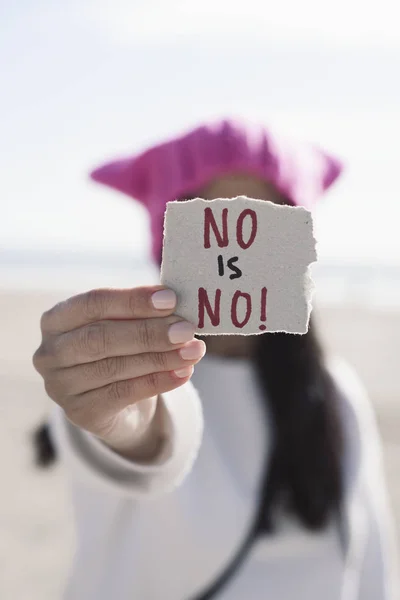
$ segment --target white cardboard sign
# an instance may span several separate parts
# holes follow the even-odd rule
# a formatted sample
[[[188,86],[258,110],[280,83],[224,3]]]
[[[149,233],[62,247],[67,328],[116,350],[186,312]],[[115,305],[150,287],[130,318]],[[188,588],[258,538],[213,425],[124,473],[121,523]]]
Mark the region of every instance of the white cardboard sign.
[[[307,333],[310,314],[313,286],[308,267],[317,259],[311,212],[301,207],[282,206],[265,201],[239,197],[231,199],[177,201],[168,203],[165,215],[163,254],[161,277],[162,284],[174,290],[178,296],[177,314],[196,325],[196,333],[200,335],[223,334],[255,334],[270,332]]]

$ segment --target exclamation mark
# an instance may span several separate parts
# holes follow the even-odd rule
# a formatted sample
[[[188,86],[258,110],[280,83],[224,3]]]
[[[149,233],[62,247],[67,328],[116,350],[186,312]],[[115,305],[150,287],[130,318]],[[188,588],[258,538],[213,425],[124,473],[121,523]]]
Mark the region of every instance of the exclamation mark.
[[[267,315],[266,314],[266,310],[267,292],[267,288],[263,287],[261,290],[261,311],[260,320],[266,322]],[[265,331],[266,329],[266,325],[262,324],[258,327],[261,331]]]

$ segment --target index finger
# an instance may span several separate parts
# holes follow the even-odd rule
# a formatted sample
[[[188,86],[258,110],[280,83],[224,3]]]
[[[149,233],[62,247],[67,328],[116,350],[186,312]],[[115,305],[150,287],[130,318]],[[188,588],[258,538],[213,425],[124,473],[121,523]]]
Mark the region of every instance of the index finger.
[[[131,289],[96,289],[70,298],[56,305],[51,309],[43,314],[41,322],[42,333],[61,334],[94,322],[103,320],[138,319],[167,316],[173,313],[176,305],[176,296],[174,292],[162,286],[144,286]]]

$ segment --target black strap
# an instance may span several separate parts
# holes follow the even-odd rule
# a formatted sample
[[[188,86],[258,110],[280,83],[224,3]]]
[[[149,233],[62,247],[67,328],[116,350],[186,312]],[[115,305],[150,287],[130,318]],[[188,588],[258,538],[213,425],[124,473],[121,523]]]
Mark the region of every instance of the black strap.
[[[270,527],[266,520],[265,507],[268,492],[267,489],[267,482],[270,475],[269,470],[269,453],[266,451],[261,471],[260,483],[257,498],[257,502],[248,531],[230,562],[228,563],[220,574],[207,588],[197,595],[192,597],[190,600],[207,600],[216,599],[217,595],[229,584],[242,566],[249,554],[256,540],[261,535]]]
[[[264,463],[261,472],[260,486],[257,496],[257,504],[247,533],[233,557],[220,574],[207,588],[197,595],[192,597],[190,600],[208,600],[215,599],[220,592],[224,588],[230,583],[245,561],[257,538],[264,533],[268,527],[268,523],[266,522],[265,507],[267,491],[267,482],[269,475],[269,455],[264,456]]]
[[[256,515],[246,536],[232,559],[221,573],[216,580],[213,581],[207,589],[200,593],[200,595],[194,597],[190,600],[210,600],[216,597],[219,592],[229,583],[245,561],[259,533],[259,519],[260,508],[258,508]]]
[[[269,528],[265,513],[265,506],[267,493],[267,482],[269,475],[269,463],[268,456],[266,456],[262,470],[261,484],[259,490],[257,500],[257,504],[247,533],[232,559],[216,579],[204,590],[198,595],[191,598],[191,600],[208,600],[215,599],[220,592],[224,588],[230,583],[245,561],[249,554],[252,548],[254,543],[259,536],[266,533]]]
[[[269,529],[264,519],[264,495],[262,494],[253,520],[248,532],[234,556],[230,562],[215,580],[204,590],[198,595],[191,598],[191,600],[210,600],[215,599],[220,592],[230,583],[245,561],[256,540]],[[338,525],[341,545],[344,556],[347,556],[348,546],[348,540],[346,540],[346,534],[343,523],[344,522],[343,515],[338,514]]]

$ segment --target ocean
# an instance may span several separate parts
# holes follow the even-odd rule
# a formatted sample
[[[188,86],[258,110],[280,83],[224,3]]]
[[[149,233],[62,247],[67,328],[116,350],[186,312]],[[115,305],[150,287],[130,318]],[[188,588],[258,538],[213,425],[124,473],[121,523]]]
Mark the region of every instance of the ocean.
[[[75,293],[98,287],[126,287],[146,284],[154,281],[157,276],[157,270],[144,255],[136,258],[121,252],[107,253],[103,252],[41,251],[33,248],[24,250],[10,249],[0,251],[0,290],[15,291],[54,291],[69,294]],[[366,262],[331,260],[324,259],[310,266],[315,286],[315,299],[319,304],[360,306],[368,308],[395,309],[400,310],[400,263]]]

